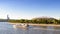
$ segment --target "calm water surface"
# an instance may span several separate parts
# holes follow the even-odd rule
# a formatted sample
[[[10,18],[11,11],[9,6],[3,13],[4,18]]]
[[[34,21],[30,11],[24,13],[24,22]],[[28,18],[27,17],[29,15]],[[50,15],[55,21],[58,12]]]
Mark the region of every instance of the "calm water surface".
[[[60,34],[60,27],[55,27],[49,26],[45,27],[47,26],[38,26],[40,27],[34,26],[29,26],[29,27],[25,29],[21,28],[13,28],[13,25],[12,25],[7,22],[0,22],[0,34]]]

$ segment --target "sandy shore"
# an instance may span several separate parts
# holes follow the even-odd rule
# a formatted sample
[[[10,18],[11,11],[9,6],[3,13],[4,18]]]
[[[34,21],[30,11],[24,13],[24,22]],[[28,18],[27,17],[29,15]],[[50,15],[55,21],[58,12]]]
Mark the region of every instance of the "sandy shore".
[[[60,25],[52,24],[30,24],[32,23],[28,24],[28,25],[37,26],[55,26],[60,27]],[[27,24],[25,23],[8,23],[13,25],[18,24]]]

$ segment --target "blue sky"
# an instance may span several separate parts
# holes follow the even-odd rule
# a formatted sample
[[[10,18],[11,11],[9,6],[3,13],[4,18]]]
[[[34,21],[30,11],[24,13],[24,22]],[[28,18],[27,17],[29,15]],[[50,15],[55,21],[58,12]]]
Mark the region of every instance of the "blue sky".
[[[60,0],[0,0],[0,18],[6,18],[7,14],[8,14],[11,19],[23,19],[21,18],[26,19],[30,19],[36,17],[40,17],[45,16],[50,17],[59,18],[60,16]]]

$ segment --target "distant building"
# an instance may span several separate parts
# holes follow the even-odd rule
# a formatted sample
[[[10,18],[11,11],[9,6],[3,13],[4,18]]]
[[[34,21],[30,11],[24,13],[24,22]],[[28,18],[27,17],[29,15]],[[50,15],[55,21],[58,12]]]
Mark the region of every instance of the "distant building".
[[[8,15],[7,14],[7,19],[0,19],[0,22],[8,22],[9,18],[10,19]]]
[[[8,14],[7,16],[7,20],[9,20],[10,19]]]

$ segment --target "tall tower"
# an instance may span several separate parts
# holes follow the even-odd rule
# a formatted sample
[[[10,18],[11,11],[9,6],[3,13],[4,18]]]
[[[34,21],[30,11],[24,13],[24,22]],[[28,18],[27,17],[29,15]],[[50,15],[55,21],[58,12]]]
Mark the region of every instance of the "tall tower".
[[[7,20],[9,20],[9,15],[7,15]]]

